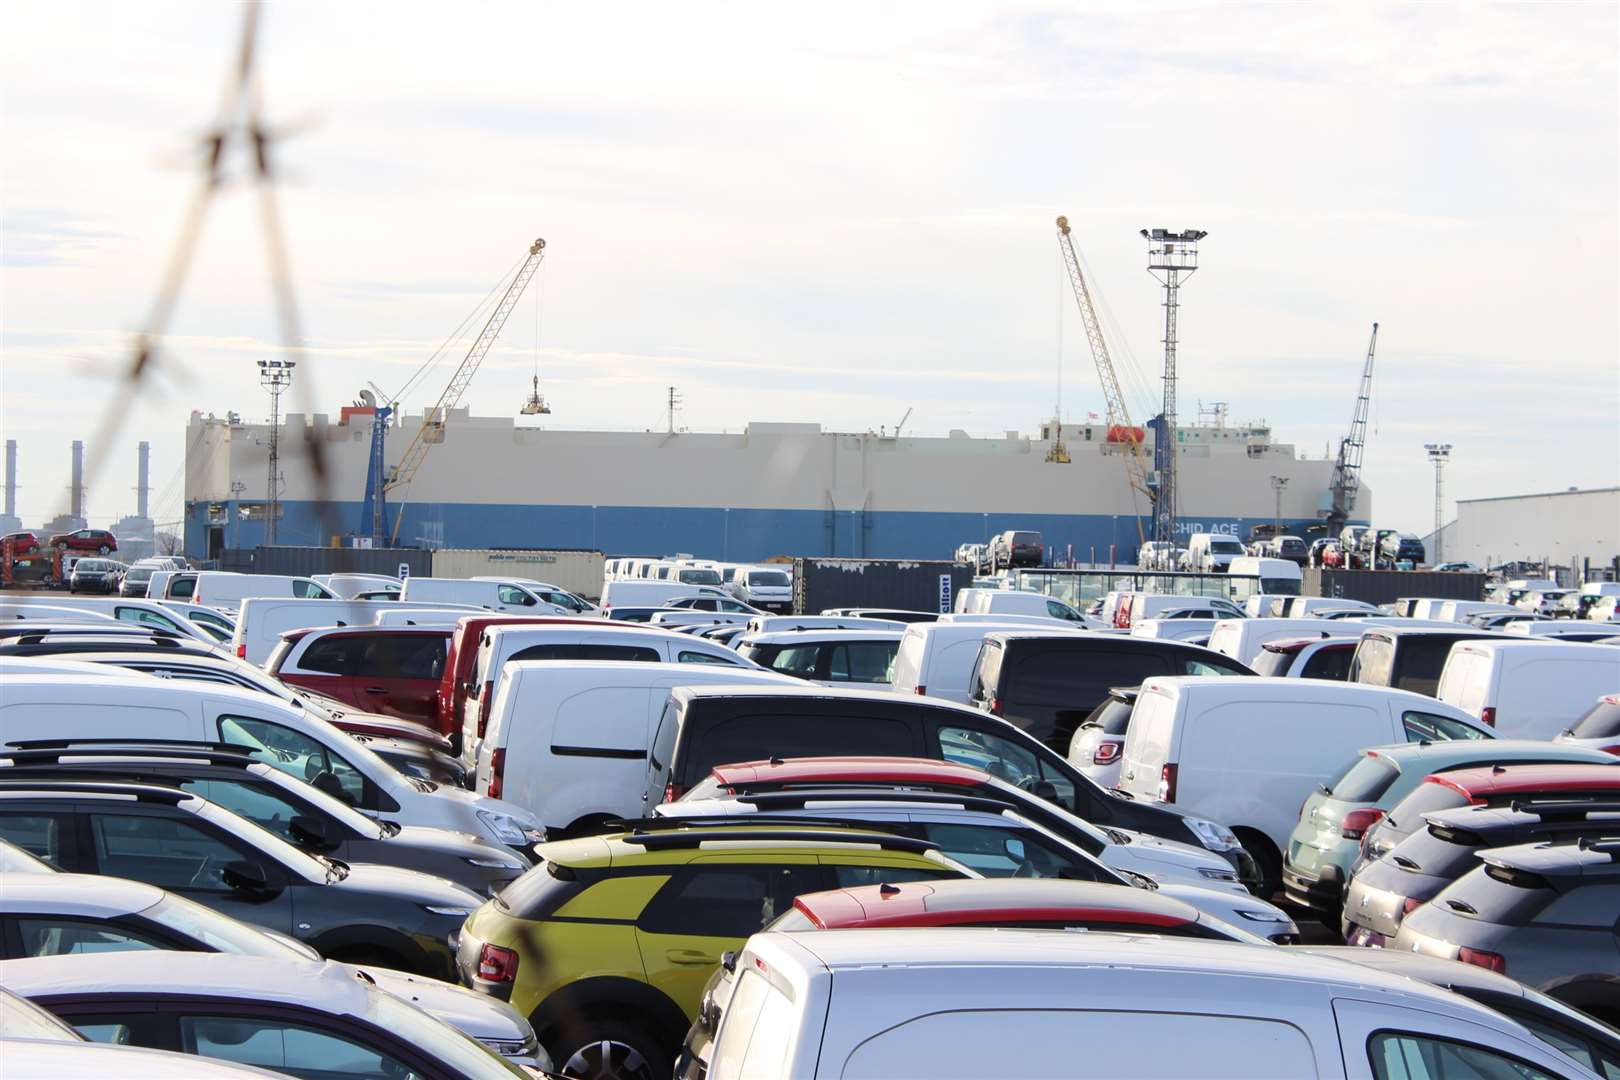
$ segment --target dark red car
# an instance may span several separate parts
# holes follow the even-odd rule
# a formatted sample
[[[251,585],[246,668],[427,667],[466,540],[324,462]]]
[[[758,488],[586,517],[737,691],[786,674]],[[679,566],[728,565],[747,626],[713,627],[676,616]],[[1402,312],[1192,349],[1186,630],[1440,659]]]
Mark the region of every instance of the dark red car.
[[[487,627],[511,624],[594,624],[625,625],[611,620],[557,616],[491,615],[471,615],[461,618],[451,635],[448,655],[437,692],[436,713],[428,722],[449,737],[459,753],[462,727],[460,712],[470,690],[482,635]]]
[[[108,530],[82,529],[75,532],[52,535],[49,539],[48,545],[61,551],[74,551],[93,552],[104,556],[118,549],[116,537]]]
[[[41,546],[36,534],[31,531],[19,531],[0,537],[0,548],[7,541],[11,541],[13,556],[21,558],[40,550]]]
[[[291,686],[304,688],[345,703],[357,710],[417,721],[437,730],[437,696],[451,634],[448,629],[429,627],[388,627],[362,626],[296,630],[285,633],[264,667],[273,676]]]

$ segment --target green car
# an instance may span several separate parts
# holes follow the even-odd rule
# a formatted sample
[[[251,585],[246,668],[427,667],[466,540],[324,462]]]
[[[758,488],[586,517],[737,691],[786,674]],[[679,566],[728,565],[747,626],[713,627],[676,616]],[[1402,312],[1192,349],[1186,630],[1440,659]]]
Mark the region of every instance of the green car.
[[[1320,913],[1330,925],[1337,925],[1346,888],[1357,863],[1364,834],[1428,775],[1457,769],[1511,763],[1613,762],[1613,756],[1543,741],[1491,739],[1399,744],[1364,750],[1328,783],[1320,785],[1302,803],[1299,820],[1289,839],[1284,859],[1283,882],[1287,899]]]
[[[740,950],[748,937],[791,907],[797,896],[831,889],[980,876],[943,856],[927,840],[819,823],[707,823],[686,820],[639,822],[630,833],[537,844],[538,864],[473,913],[460,932],[457,963],[464,984],[508,1002],[529,1019],[561,1072],[571,1076],[612,1076],[638,1080],[670,1077],[675,1053],[699,1009],[705,985],[726,952]]]

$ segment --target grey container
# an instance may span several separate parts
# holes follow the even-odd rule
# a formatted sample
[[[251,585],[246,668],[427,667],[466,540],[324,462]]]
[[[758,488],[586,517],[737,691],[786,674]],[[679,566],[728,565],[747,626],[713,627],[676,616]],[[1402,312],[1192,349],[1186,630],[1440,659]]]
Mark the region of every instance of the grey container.
[[[944,561],[858,559],[854,558],[800,558],[794,560],[794,614],[814,614],[828,608],[845,607],[883,608],[935,612],[950,612],[956,593],[970,585],[975,570],[967,565]]]
[[[373,549],[340,547],[260,546],[252,550],[245,566],[239,557],[245,552],[227,551],[221,561],[221,569],[264,574],[298,576],[339,573],[362,573],[399,576],[401,564],[408,566],[411,576],[432,576],[433,553],[424,549]]]
[[[1303,595],[1356,600],[1374,604],[1384,604],[1403,597],[1424,597],[1474,601],[1483,599],[1488,577],[1484,574],[1390,570],[1345,570],[1329,568],[1308,568],[1303,571]]]

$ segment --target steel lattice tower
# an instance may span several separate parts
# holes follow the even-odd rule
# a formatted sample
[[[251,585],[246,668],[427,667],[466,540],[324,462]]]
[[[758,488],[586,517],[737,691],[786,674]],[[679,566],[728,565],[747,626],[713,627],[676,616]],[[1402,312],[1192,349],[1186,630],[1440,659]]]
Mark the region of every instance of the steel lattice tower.
[[[1434,539],[1434,551],[1429,553],[1431,565],[1440,563],[1443,559],[1442,555],[1443,543],[1442,531],[1444,523],[1443,518],[1443,474],[1452,449],[1452,444],[1432,444],[1425,444],[1425,450],[1434,466],[1435,476]]]
[[[1154,504],[1154,540],[1175,544],[1177,440],[1176,400],[1177,390],[1177,324],[1179,287],[1183,277],[1189,277],[1197,270],[1197,242],[1208,235],[1203,229],[1177,232],[1157,228],[1139,230],[1149,244],[1148,270],[1161,282],[1165,290],[1165,315],[1163,401],[1156,453],[1158,481]]]

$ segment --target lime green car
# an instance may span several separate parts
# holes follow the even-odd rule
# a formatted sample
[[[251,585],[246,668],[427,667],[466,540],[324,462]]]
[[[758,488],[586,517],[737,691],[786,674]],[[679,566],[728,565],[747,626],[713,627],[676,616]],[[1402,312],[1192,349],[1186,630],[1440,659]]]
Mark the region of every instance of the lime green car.
[[[561,1071],[576,1076],[668,1078],[673,1058],[701,1003],[704,986],[725,952],[739,949],[750,935],[791,907],[797,895],[851,886],[980,876],[939,854],[927,840],[825,825],[704,824],[683,821],[640,825],[628,834],[588,837],[537,845],[538,864],[469,916],[459,936],[457,963],[466,985],[506,1001],[530,1019]]]

